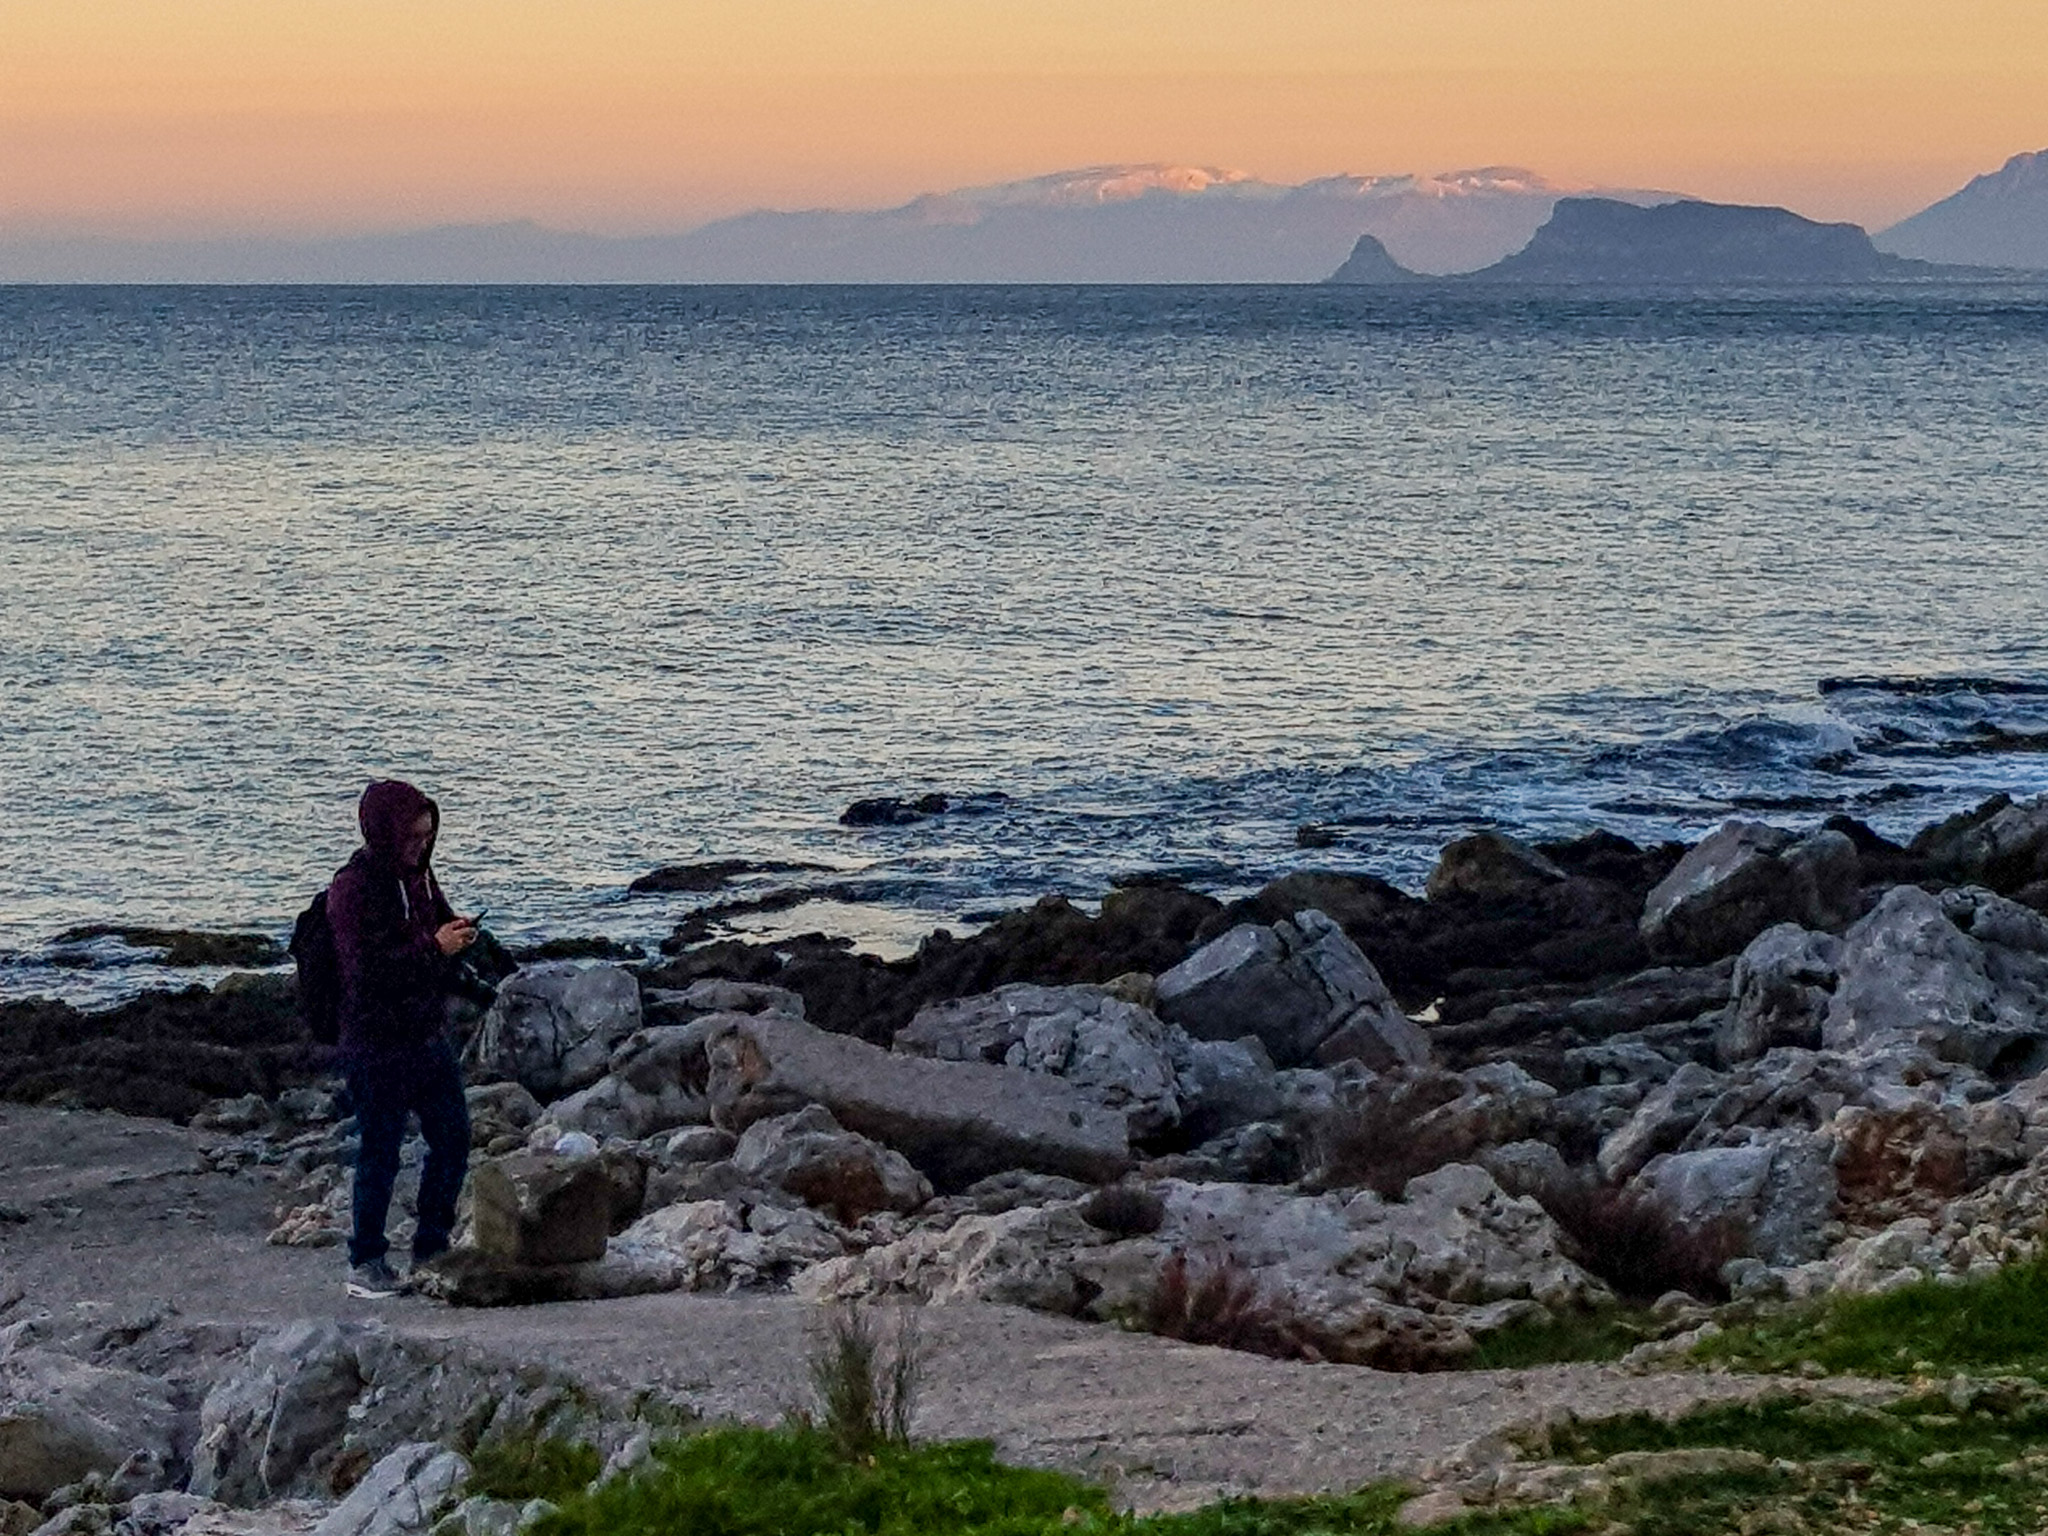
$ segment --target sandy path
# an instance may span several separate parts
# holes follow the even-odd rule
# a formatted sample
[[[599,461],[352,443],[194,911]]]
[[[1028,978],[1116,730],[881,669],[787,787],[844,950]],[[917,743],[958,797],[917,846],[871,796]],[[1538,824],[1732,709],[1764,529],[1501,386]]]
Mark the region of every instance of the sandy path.
[[[264,1246],[277,1189],[262,1172],[208,1173],[197,1152],[209,1138],[162,1122],[0,1104],[0,1206],[27,1220],[0,1219],[0,1303],[19,1290],[23,1306],[125,1313],[162,1298],[190,1319],[245,1324],[315,1316],[377,1318],[404,1332],[460,1339],[612,1381],[677,1389],[707,1414],[769,1420],[803,1397],[803,1353],[814,1310],[784,1296],[673,1296],[474,1312],[411,1299],[371,1304],[343,1297],[341,1252]],[[1200,1501],[1223,1491],[1290,1492],[1347,1488],[1375,1478],[1412,1474],[1454,1446],[1563,1402],[1584,1413],[1660,1408],[1757,1390],[1757,1380],[1685,1373],[1638,1376],[1596,1366],[1407,1376],[1348,1366],[1295,1364],[1181,1344],[1002,1307],[966,1305],[930,1308],[922,1316],[929,1372],[918,1428],[930,1436],[991,1438],[1007,1458],[1116,1477],[1126,1497],[1144,1507]]]

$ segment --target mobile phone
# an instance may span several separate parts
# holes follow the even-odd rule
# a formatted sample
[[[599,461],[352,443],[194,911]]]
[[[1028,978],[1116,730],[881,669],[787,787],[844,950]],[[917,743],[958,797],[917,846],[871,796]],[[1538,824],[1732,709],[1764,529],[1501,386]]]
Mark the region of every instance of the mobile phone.
[[[467,919],[468,923],[474,928],[480,927],[492,909],[489,905],[484,905]]]

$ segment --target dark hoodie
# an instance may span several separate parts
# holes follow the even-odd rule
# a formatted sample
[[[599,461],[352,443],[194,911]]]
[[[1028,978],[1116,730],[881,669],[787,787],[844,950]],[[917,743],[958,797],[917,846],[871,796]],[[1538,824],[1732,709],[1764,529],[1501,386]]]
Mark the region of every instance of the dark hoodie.
[[[455,916],[431,873],[432,838],[416,868],[401,868],[401,848],[408,830],[423,813],[432,816],[436,835],[440,819],[437,803],[410,784],[393,780],[372,781],[361,798],[358,811],[364,845],[336,875],[328,891],[328,913],[337,952],[340,979],[339,1044],[343,1060],[372,1061],[406,1055],[438,1037],[444,1026],[444,1004],[452,978],[452,962],[440,952],[434,933]]]

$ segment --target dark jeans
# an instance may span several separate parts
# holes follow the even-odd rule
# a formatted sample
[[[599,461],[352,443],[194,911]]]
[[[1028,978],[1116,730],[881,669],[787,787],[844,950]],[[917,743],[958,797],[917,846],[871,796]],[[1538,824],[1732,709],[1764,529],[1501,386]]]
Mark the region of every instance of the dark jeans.
[[[345,1070],[358,1121],[360,1142],[353,1185],[354,1226],[349,1248],[350,1264],[359,1266],[383,1257],[388,1249],[385,1228],[408,1114],[416,1115],[427,1147],[420,1185],[413,1256],[418,1263],[447,1249],[470,1147],[470,1127],[460,1070],[450,1046],[439,1040],[404,1055],[348,1064]]]

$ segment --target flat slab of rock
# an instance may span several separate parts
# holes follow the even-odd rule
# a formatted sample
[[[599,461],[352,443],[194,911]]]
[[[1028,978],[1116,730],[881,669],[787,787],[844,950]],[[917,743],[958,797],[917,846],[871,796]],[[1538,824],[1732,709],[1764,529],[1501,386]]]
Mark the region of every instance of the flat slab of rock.
[[[820,1103],[841,1126],[900,1152],[941,1189],[959,1189],[987,1175],[1021,1169],[1104,1182],[1130,1166],[1127,1121],[1057,1078],[975,1062],[940,1061],[895,1054],[847,1036],[828,1033],[797,1019],[773,1015],[729,1015],[707,1044],[710,1100],[715,1123],[736,1133],[760,1120]]]
[[[133,1453],[170,1461],[176,1416],[165,1383],[130,1371],[104,1368],[46,1349],[27,1348],[0,1359],[0,1496],[39,1503],[56,1489],[94,1472],[111,1474]]]

